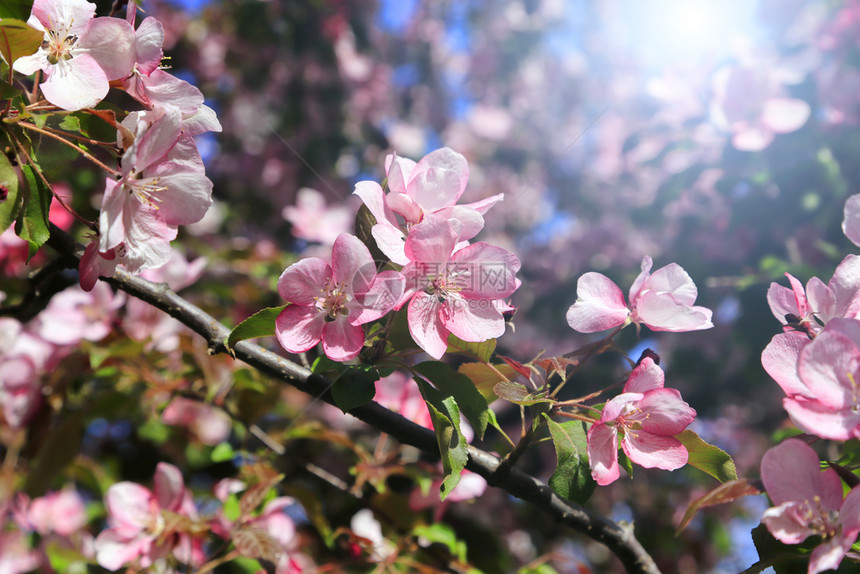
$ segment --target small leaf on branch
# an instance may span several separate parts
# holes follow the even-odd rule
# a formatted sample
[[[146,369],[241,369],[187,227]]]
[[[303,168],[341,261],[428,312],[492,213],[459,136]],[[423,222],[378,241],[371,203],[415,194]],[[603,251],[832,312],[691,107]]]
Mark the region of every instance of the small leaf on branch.
[[[35,172],[31,165],[22,165],[21,169],[24,176],[23,201],[23,214],[16,222],[16,235],[29,242],[29,253],[28,262],[49,237],[48,216],[52,195],[52,191]]]
[[[267,478],[247,488],[239,501],[240,517],[249,516],[262,503],[269,491],[283,480],[284,475],[278,474]]]
[[[574,420],[559,423],[554,421],[548,416],[544,414],[557,455],[557,468],[549,480],[548,484],[558,495],[583,505],[588,500],[596,487],[596,483],[591,474],[587,456],[586,428],[582,421]]]
[[[447,352],[464,355],[475,359],[484,363],[488,362],[496,348],[496,339],[491,339],[479,343],[467,342],[462,340],[453,335],[449,335]]]
[[[745,479],[735,480],[724,483],[702,496],[692,501],[689,505],[676,531],[676,535],[680,534],[686,527],[695,514],[702,508],[732,502],[746,496],[761,494],[761,491]]]
[[[227,347],[231,349],[240,341],[248,339],[275,335],[275,322],[279,314],[287,305],[282,306],[266,308],[261,310],[244,320],[231,331],[226,342]]]
[[[545,393],[540,393],[532,394],[527,387],[519,383],[508,381],[502,381],[494,386],[494,391],[497,396],[502,399],[512,403],[524,406],[528,406],[541,403],[556,403],[555,399],[545,396]]]
[[[453,397],[457,404],[473,427],[479,439],[483,438],[488,423],[495,422],[495,414],[490,410],[486,400],[468,377],[454,370],[449,365],[436,361],[426,361],[415,366],[415,370],[432,383],[441,392],[445,395]]]
[[[506,380],[510,380],[515,379],[518,375],[516,371],[509,365],[505,364],[495,364],[471,362],[460,365],[458,372],[468,377],[488,403],[492,402],[498,398],[494,390],[495,385]]]
[[[579,364],[579,360],[563,357],[548,357],[535,361],[535,364],[541,367],[546,373],[546,377],[549,378],[554,373],[558,373],[563,378],[565,378],[567,368]]]
[[[675,436],[687,450],[689,454],[688,464],[695,467],[712,476],[721,482],[737,480],[737,471],[731,456],[724,451],[704,441],[694,432],[688,429]]]
[[[19,192],[19,182],[18,173],[5,154],[0,153],[0,197],[2,197],[0,204],[0,233],[4,232],[12,223],[18,215],[22,206],[23,198]]]
[[[509,357],[501,356],[504,361],[527,379],[531,378],[532,371],[525,365]]]
[[[418,378],[416,381],[428,407],[436,435],[445,474],[440,490],[441,501],[445,499],[460,481],[461,473],[468,460],[468,445],[460,430],[460,417],[458,405],[452,397],[444,395],[422,380]]]
[[[59,123],[59,127],[64,130],[74,132],[81,132],[81,122],[78,116],[69,114],[63,117],[62,121]]]
[[[369,403],[375,395],[375,381],[379,380],[380,375],[377,369],[368,365],[350,365],[335,380],[331,390],[333,399],[339,408],[345,413],[353,409]]]
[[[278,542],[262,528],[251,525],[242,525],[231,532],[232,541],[238,551],[242,556],[266,560],[273,562],[277,561],[280,550]]]
[[[1,2],[0,7],[0,56],[11,66],[19,57],[33,55],[39,48],[44,37],[44,33],[28,25],[25,21],[29,16],[29,11],[22,18],[3,16],[8,9],[6,6],[7,2]]]

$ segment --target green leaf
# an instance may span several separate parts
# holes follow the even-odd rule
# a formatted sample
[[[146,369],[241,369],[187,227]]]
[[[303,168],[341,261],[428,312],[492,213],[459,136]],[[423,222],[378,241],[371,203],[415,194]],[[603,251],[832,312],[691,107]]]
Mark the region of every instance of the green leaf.
[[[542,393],[532,394],[524,385],[511,381],[502,381],[495,385],[493,390],[498,397],[515,404],[526,406],[542,403],[556,403],[555,399],[545,396],[546,393]]]
[[[584,504],[590,497],[596,487],[596,483],[591,475],[587,454],[587,446],[585,425],[582,421],[572,420],[559,423],[552,420],[548,415],[544,414],[557,455],[557,465],[555,471],[549,480],[548,484],[558,495],[580,504]]]
[[[375,381],[379,380],[380,375],[376,368],[368,365],[350,365],[334,382],[331,391],[335,402],[342,411],[346,412],[369,403],[375,395]]]
[[[447,352],[464,355],[475,359],[484,363],[488,362],[496,348],[496,339],[491,339],[478,343],[467,342],[462,340],[451,334],[448,339],[448,345]]]
[[[428,361],[418,364],[414,368],[417,372],[431,382],[442,393],[453,398],[476,432],[479,439],[483,438],[488,422],[495,422],[495,414],[490,410],[487,402],[469,378],[453,369],[449,365],[436,361]]]
[[[214,447],[210,455],[212,462],[224,462],[232,460],[235,454],[230,442],[222,442]]]
[[[18,236],[29,243],[29,260],[47,240],[49,236],[48,217],[49,209],[52,198],[52,191],[36,173],[31,165],[22,165],[21,170],[24,176],[23,201],[23,216],[18,218],[15,229]]]
[[[81,132],[81,122],[78,116],[69,114],[63,117],[62,121],[59,123],[59,127],[64,130],[74,132]]]
[[[261,310],[244,320],[231,331],[226,342],[227,347],[232,349],[238,342],[248,339],[274,335],[275,331],[275,322],[279,314],[287,305],[265,308]]]
[[[737,480],[737,474],[735,465],[731,457],[724,451],[704,441],[694,431],[686,430],[675,436],[684,446],[689,454],[688,464],[695,467],[712,476],[721,482]]]
[[[28,25],[25,21],[29,16],[29,12],[22,19],[11,17],[0,17],[0,55],[10,65],[20,57],[35,54],[39,48],[44,37],[44,33]],[[0,8],[1,14],[4,8]],[[0,6],[6,3],[5,0]]]
[[[422,380],[418,378],[416,381],[428,407],[436,435],[445,474],[440,490],[441,501],[446,498],[459,482],[461,474],[468,460],[468,445],[460,430],[460,415],[458,405],[452,397],[444,395]]]
[[[23,198],[19,191],[19,182],[18,173],[5,154],[0,153],[0,193],[4,194],[5,198],[0,205],[0,233],[4,232],[12,223],[17,217],[22,206]]]
[[[496,384],[505,380],[505,376],[509,381],[515,379],[518,375],[516,371],[508,364],[493,364],[492,366],[488,363],[469,362],[459,366],[458,371],[469,378],[488,403],[490,403],[498,398],[493,389]]]
[[[26,21],[29,17],[31,13],[33,4],[33,0],[2,0],[0,3],[0,19],[10,18],[17,19]]]
[[[465,542],[458,539],[456,534],[452,528],[446,524],[438,522],[430,525],[422,525],[416,526],[413,530],[413,535],[427,540],[432,543],[438,543],[444,545],[448,549],[452,556],[456,557],[461,562],[467,562],[467,546]]]

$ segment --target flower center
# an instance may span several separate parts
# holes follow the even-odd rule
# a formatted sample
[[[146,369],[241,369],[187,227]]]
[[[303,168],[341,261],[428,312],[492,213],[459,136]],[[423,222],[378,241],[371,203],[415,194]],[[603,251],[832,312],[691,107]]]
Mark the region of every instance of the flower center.
[[[322,295],[314,298],[318,310],[327,314],[325,318],[325,322],[331,322],[337,319],[338,315],[348,315],[348,311],[347,304],[352,300],[352,296],[348,291],[348,284],[344,281],[336,284],[332,284],[329,278],[321,290]]]
[[[460,270],[447,268],[435,275],[428,275],[428,284],[424,290],[427,294],[435,296],[439,303],[444,303],[450,299],[457,301],[462,299],[460,292],[466,287],[467,274],[467,270]]]
[[[159,177],[140,179],[134,178],[135,171],[133,170],[123,184],[130,194],[135,196],[143,203],[148,205],[157,210],[159,207],[158,203],[162,200],[158,197],[158,193],[168,190],[168,187],[162,184]]]

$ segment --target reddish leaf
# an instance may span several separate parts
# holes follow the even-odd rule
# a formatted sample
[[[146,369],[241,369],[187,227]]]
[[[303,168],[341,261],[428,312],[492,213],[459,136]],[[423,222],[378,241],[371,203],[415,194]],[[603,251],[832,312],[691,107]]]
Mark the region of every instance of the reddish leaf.
[[[548,357],[536,361],[535,364],[536,364],[546,371],[547,379],[555,372],[564,377],[567,367],[579,364],[579,360],[563,357]]]
[[[519,373],[528,379],[530,379],[531,374],[531,370],[527,367],[521,363],[511,358],[504,356],[500,356],[502,359]]]
[[[272,537],[263,529],[259,527],[250,525],[244,525],[239,527],[232,532],[232,541],[239,553],[244,557],[267,560],[271,562],[276,563],[281,550],[276,540]]]
[[[732,502],[745,496],[759,494],[762,492],[745,479],[740,479],[727,482],[712,490],[703,496],[692,501],[688,507],[683,518],[676,531],[676,534],[680,533],[688,524],[699,509],[711,506]]]

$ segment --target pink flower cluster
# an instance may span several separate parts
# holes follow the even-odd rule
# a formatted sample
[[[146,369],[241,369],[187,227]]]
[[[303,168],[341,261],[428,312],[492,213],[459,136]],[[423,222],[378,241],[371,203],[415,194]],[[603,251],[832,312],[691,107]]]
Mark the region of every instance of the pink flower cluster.
[[[198,222],[210,207],[212,184],[207,177],[193,136],[209,131],[220,131],[221,127],[213,111],[205,105],[202,93],[196,87],[160,69],[164,34],[162,24],[152,17],[145,18],[135,31],[136,2],[129,2],[126,20],[107,17],[95,18],[95,5],[85,0],[35,0],[29,23],[44,32],[44,40],[35,54],[17,59],[12,67],[26,75],[42,70],[44,80],[39,87],[48,103],[69,111],[92,108],[106,96],[111,85],[119,86],[146,108],[129,114],[118,127],[117,146],[122,152],[120,172],[106,180],[99,222],[99,239],[90,244],[81,263],[81,286],[90,291],[100,275],[112,275],[118,263],[131,272],[162,266],[168,260],[171,240],[176,237],[178,226]]]
[[[682,467],[688,462],[688,451],[675,436],[685,430],[696,418],[696,411],[683,401],[678,390],[664,388],[665,375],[652,356],[645,356],[630,374],[622,393],[606,403],[599,419],[587,431],[587,447],[592,476],[599,485],[608,485],[619,478],[618,443],[630,460],[644,467],[674,470]],[[599,273],[589,272],[580,277],[577,284],[577,300],[569,309],[566,316],[569,325],[578,332],[589,333],[623,327],[629,324],[644,325],[655,331],[680,332],[712,328],[712,310],[694,304],[698,295],[697,287],[684,269],[673,263],[651,273],[652,261],[647,255],[642,262],[640,273],[629,290],[629,306],[625,300],[621,289],[609,278]]]
[[[814,277],[808,282],[805,290],[797,279],[788,274],[791,290],[773,283],[768,293],[768,301],[774,314],[785,326],[785,332],[775,335],[762,354],[762,363],[766,371],[780,386],[786,395],[782,403],[794,423],[805,432],[833,440],[844,440],[860,437],[860,419],[857,383],[860,377],[860,257],[849,255],[840,263],[828,285]]]
[[[306,258],[284,270],[277,287],[283,298],[291,304],[277,317],[276,334],[282,346],[290,352],[304,352],[322,341],[325,354],[333,360],[346,361],[356,357],[365,343],[364,325],[406,305],[410,333],[418,346],[437,360],[445,353],[449,334],[473,343],[501,336],[506,328],[503,313],[509,307],[502,302],[520,286],[515,276],[521,266],[519,260],[506,250],[483,242],[467,242],[483,228],[483,212],[502,198],[498,196],[472,205],[456,205],[466,186],[468,170],[464,156],[445,148],[430,153],[418,163],[391,155],[386,162],[390,192],[386,194],[376,182],[360,181],[355,190],[378,220],[371,231],[378,247],[394,264],[403,265],[402,270],[377,273],[377,265],[364,243],[349,234],[341,234],[334,242],[330,265],[319,258]]]

